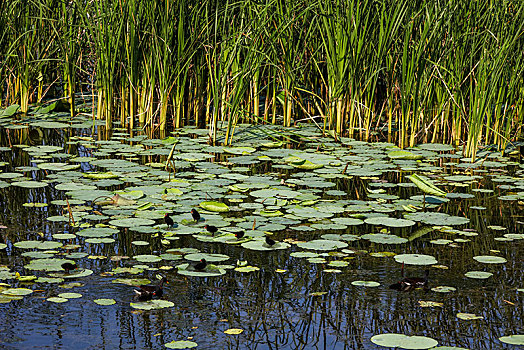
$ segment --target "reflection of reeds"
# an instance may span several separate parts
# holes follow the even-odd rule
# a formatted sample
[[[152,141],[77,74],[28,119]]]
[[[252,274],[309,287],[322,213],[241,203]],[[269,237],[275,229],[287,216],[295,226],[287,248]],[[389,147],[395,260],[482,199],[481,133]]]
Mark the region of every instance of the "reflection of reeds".
[[[157,126],[163,130],[171,124],[176,128],[192,124],[209,127],[211,140],[215,142],[217,129],[225,128],[224,143],[231,143],[236,125],[242,122],[270,122],[289,126],[298,120],[320,115],[334,136],[359,134],[367,140],[375,129],[386,130],[399,146],[408,147],[420,142],[466,142],[465,153],[474,157],[479,142],[503,145],[520,135],[524,63],[523,54],[524,3],[512,1],[501,2],[453,1],[435,3],[406,1],[329,1],[305,0],[289,2],[278,0],[224,2],[154,1],[72,1],[40,0],[29,2],[17,0],[0,2],[0,94],[3,104],[19,103],[26,112],[30,103],[40,101],[54,84],[71,105],[71,115],[75,113],[74,94],[79,88],[78,80],[92,84],[96,97],[96,115],[109,121],[117,116],[131,129],[135,124]]]

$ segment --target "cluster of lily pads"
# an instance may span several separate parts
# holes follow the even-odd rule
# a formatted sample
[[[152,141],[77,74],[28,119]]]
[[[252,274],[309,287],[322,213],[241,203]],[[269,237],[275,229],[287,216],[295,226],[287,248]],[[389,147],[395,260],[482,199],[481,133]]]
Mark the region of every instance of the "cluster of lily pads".
[[[500,190],[512,191],[498,196],[501,201],[518,201],[524,199],[523,165],[492,153],[480,154],[477,161],[462,158],[450,145],[422,144],[413,149],[399,150],[390,143],[368,143],[342,137],[337,143],[309,127],[299,130],[300,140],[306,145],[298,149],[284,141],[260,140],[260,128],[244,128],[234,147],[207,145],[207,130],[184,128],[172,137],[153,139],[116,132],[110,140],[96,140],[90,137],[74,136],[67,140],[67,147],[78,152],[66,152],[64,147],[47,145],[2,147],[0,153],[23,152],[31,157],[28,165],[0,173],[0,188],[15,187],[33,191],[50,186],[61,193],[60,198],[48,198],[44,203],[28,202],[23,206],[37,208],[52,206],[58,214],[45,218],[54,228],[41,239],[0,242],[0,248],[25,257],[24,269],[35,273],[23,277],[7,266],[0,267],[0,280],[40,284],[57,283],[92,275],[92,269],[80,268],[67,274],[60,264],[77,261],[80,267],[84,261],[109,258],[116,262],[127,258],[90,255],[82,250],[87,245],[116,245],[118,235],[123,234],[142,237],[131,242],[138,252],[156,240],[161,243],[162,252],[155,254],[136,254],[131,256],[132,266],[116,267],[103,275],[115,277],[113,282],[135,285],[151,282],[143,278],[126,278],[119,275],[141,274],[155,268],[168,271],[175,266],[178,274],[191,277],[216,277],[233,270],[240,273],[254,272],[262,268],[243,261],[224,263],[232,258],[228,255],[203,252],[193,246],[181,246],[176,242],[185,236],[184,243],[197,241],[213,250],[214,245],[223,244],[268,254],[292,250],[288,255],[322,267],[325,273],[341,273],[355,254],[369,254],[373,256],[394,256],[397,262],[415,265],[436,265],[437,258],[423,254],[398,254],[379,251],[380,246],[402,247],[430,235],[427,243],[437,246],[457,246],[466,243],[480,232],[465,227],[470,219],[436,210],[447,204],[493,193],[492,189],[484,188],[480,176],[467,174],[472,171],[480,173],[486,169],[516,168],[516,177],[501,175],[491,177]],[[371,340],[378,345],[397,347],[420,342],[428,347],[404,347],[425,349],[437,344],[418,337],[399,335],[378,335]],[[4,283],[0,296],[0,302],[16,300],[32,292],[30,288],[14,288]],[[175,306],[165,299],[144,302],[130,302],[131,307],[145,310]],[[478,263],[503,264],[507,259],[492,252],[472,258]],[[493,238],[498,241],[510,242],[524,239],[524,233],[510,232]],[[77,293],[62,293],[46,299],[51,302],[62,302],[82,296]],[[489,278],[493,273],[485,271],[471,271],[464,274],[470,278]],[[353,286],[379,287],[380,282],[354,280]],[[196,271],[191,263],[203,259],[210,263],[203,271]],[[197,207],[204,220],[195,223],[189,212]],[[55,128],[57,121],[28,125],[41,128]],[[211,236],[204,228],[205,224],[216,226],[219,232]],[[170,214],[175,223],[172,228],[162,221],[166,214]],[[451,292],[455,287],[435,286],[434,292]],[[95,299],[96,304],[109,305],[115,302],[111,299]],[[268,235],[278,239],[275,245],[269,246],[264,239]],[[453,169],[451,175],[438,166],[439,162]],[[399,176],[401,181],[391,183],[384,178]],[[409,197],[402,198],[394,192],[410,193]],[[485,207],[470,207],[469,211],[482,211]],[[472,194],[461,190],[473,186]],[[242,238],[236,239],[237,232],[245,232]],[[415,174],[411,180],[402,174]],[[257,173],[257,168],[270,170]],[[430,178],[416,174],[430,174]]]

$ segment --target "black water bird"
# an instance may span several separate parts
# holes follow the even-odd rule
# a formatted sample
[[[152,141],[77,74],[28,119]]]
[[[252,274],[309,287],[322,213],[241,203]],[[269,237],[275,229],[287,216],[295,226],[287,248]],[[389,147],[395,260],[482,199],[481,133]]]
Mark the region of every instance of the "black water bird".
[[[401,273],[403,279],[389,286],[390,289],[392,289],[403,292],[408,292],[420,288],[426,291],[430,290],[429,289],[428,281],[429,275],[429,271],[427,268],[425,271],[424,277],[404,277],[404,264],[402,264]]]
[[[272,239],[267,236],[265,238],[265,243],[269,246],[271,247],[276,244],[276,241]]]
[[[71,271],[69,270],[73,270],[77,268],[77,265],[75,263],[71,263],[67,262],[62,264],[61,263],[61,267],[68,273]]]
[[[136,294],[137,299],[140,301],[147,301],[152,300],[154,293],[140,290],[134,290]]]
[[[206,259],[202,258],[199,263],[198,263],[193,266],[196,271],[202,271],[206,268],[207,264],[207,263]]]
[[[172,218],[170,217],[169,213],[166,213],[164,217],[164,220],[167,225],[168,228],[172,228],[174,224],[174,222]]]
[[[218,230],[218,228],[217,227],[212,225],[207,225],[207,223],[204,227],[206,230],[212,234],[213,237],[214,235]]]
[[[191,214],[192,216],[194,221],[197,222],[201,219],[200,213],[195,209],[193,209],[191,210]]]
[[[140,290],[137,292],[142,293],[150,293],[153,295],[151,296],[161,297],[163,294],[163,287],[164,283],[170,283],[164,275],[160,281],[158,285],[151,284],[139,286]]]
[[[243,238],[245,234],[245,232],[243,231],[239,231],[241,232],[236,232],[235,235],[236,238],[239,239]]]

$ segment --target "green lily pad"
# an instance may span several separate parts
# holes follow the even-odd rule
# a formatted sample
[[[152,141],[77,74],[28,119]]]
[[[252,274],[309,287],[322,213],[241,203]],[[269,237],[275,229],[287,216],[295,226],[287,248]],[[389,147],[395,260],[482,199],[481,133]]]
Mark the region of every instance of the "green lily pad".
[[[407,227],[415,225],[415,222],[411,220],[393,218],[389,217],[383,217],[377,216],[379,217],[374,217],[366,219],[365,223],[373,225],[380,225],[390,227]]]
[[[72,260],[53,258],[46,258],[42,259],[35,259],[29,262],[24,268],[31,270],[50,271],[62,271],[64,270],[61,265],[67,262],[74,263],[74,261]]]
[[[472,258],[479,262],[489,264],[495,264],[506,263],[507,261],[506,259],[501,257],[495,256],[476,256]]]
[[[500,341],[507,344],[516,345],[524,345],[524,335],[520,334],[516,334],[514,335],[504,336],[499,338]]]
[[[147,263],[158,262],[162,260],[162,258],[161,257],[153,255],[137,255],[133,257],[136,260],[140,262],[149,262]]]
[[[195,342],[183,340],[179,340],[181,341],[172,341],[168,343],[165,343],[164,346],[171,349],[185,349],[194,348],[198,346],[199,345]]]
[[[96,299],[92,301],[96,303],[96,304],[105,306],[112,305],[116,304],[116,301],[113,299],[106,299],[102,298],[100,299]]]
[[[307,242],[301,242],[297,243],[297,246],[304,249],[316,250],[320,250],[325,251],[334,250],[342,248],[347,248],[348,244],[344,242],[334,240],[330,240],[316,239],[318,240],[314,240]]]
[[[110,236],[119,232],[119,230],[111,228],[105,227],[90,227],[92,228],[87,228],[76,233],[79,236],[93,238],[109,237]]]
[[[222,275],[226,273],[226,270],[218,267],[214,267],[209,265],[202,271],[197,271],[189,264],[182,264],[178,266],[177,265],[178,273],[186,276],[201,277],[214,277]]]
[[[111,220],[108,224],[113,225],[119,227],[125,227],[127,228],[141,226],[151,226],[155,224],[155,221],[153,220],[148,219],[144,218],[125,218],[123,219],[119,219]]]
[[[25,288],[11,288],[0,292],[3,294],[20,296],[24,296],[33,293],[33,290]]]
[[[381,286],[379,285],[381,284],[375,281],[352,281],[351,284],[355,286],[375,287]]]
[[[46,299],[47,301],[55,303],[63,303],[68,301],[69,299],[57,297],[50,297]]]
[[[165,300],[149,300],[151,301],[139,302],[132,302],[131,301],[130,306],[136,309],[147,310],[160,309],[164,308],[173,307],[175,304],[172,302]]]
[[[220,202],[212,201],[205,201],[198,204],[204,209],[213,212],[227,212],[229,211],[229,207],[225,204]]]
[[[408,239],[394,235],[378,233],[379,234],[366,234],[360,237],[361,239],[365,239],[371,241],[369,242],[384,244],[402,244],[408,242]]]
[[[241,244],[242,247],[247,249],[261,251],[269,251],[286,249],[290,247],[290,244],[283,242],[277,242],[272,246],[267,245],[264,240],[260,240],[256,239]]]
[[[82,296],[82,294],[78,293],[61,293],[57,295],[59,296],[57,297],[68,299],[72,299],[81,298]]]
[[[55,249],[63,246],[63,244],[59,242],[49,241],[20,241],[22,242],[18,242],[14,243],[14,246],[18,248],[25,249],[31,249],[48,250]]]
[[[18,181],[16,182],[12,182],[11,185],[26,188],[40,188],[48,186],[48,184],[44,182],[34,181]]]
[[[432,291],[442,293],[446,293],[456,291],[456,288],[447,286],[439,286],[431,288]]]
[[[247,273],[257,271],[261,269],[255,266],[241,266],[243,267],[238,267],[234,269],[236,271],[242,273]]]
[[[485,318],[483,316],[479,316],[475,314],[469,313],[457,313],[457,318],[464,320],[474,320],[481,319]]]
[[[437,261],[433,256],[420,254],[401,254],[394,257],[395,261],[396,261],[400,263],[404,263],[410,265],[430,265],[435,264],[438,262]]]
[[[486,279],[492,276],[493,274],[489,272],[479,271],[470,271],[466,273],[465,272],[465,276],[469,278],[476,279]]]
[[[401,334],[391,333],[386,333],[373,336],[371,340],[374,344],[385,347],[399,348],[404,349],[427,349],[432,348],[438,345],[438,341],[428,337],[418,336],[409,336]]]
[[[191,261],[199,261],[202,259],[206,259],[207,262],[219,262],[228,260],[230,257],[226,255],[222,254],[197,253],[192,253],[184,256],[184,259]]]

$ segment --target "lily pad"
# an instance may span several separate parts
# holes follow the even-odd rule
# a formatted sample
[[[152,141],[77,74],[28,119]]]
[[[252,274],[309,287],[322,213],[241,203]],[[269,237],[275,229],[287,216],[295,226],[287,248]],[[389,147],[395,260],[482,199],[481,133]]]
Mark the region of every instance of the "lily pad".
[[[394,257],[395,261],[396,261],[400,263],[404,263],[410,265],[430,265],[435,264],[438,262],[437,261],[433,256],[420,254],[401,254]]]
[[[297,243],[297,246],[304,249],[317,250],[326,251],[339,249],[348,247],[348,244],[344,242],[335,240],[330,240],[316,239],[318,240],[314,240],[306,242],[301,242]]]
[[[524,345],[524,335],[520,334],[516,334],[514,335],[504,336],[499,338],[500,341],[507,344],[516,345]]]
[[[476,256],[472,258],[479,262],[489,264],[495,264],[506,263],[507,261],[506,259],[501,257],[495,256]]]
[[[92,301],[99,305],[104,305],[104,306],[116,304],[116,301],[113,299],[106,299],[102,298],[100,299],[96,299]]]
[[[404,349],[429,349],[438,345],[438,341],[428,337],[420,336],[409,336],[401,334],[391,333],[386,333],[373,336],[371,340],[374,344],[385,347],[399,348]]]
[[[214,277],[222,275],[226,273],[226,270],[216,267],[218,268],[213,268],[208,265],[203,271],[197,271],[189,264],[184,264],[177,266],[179,274],[187,276],[200,277]]]
[[[164,344],[165,347],[171,349],[185,349],[194,348],[198,346],[199,345],[195,342],[183,340],[179,340],[181,341],[173,341]]]
[[[139,302],[132,302],[131,301],[130,306],[136,309],[147,310],[160,309],[164,308],[173,307],[175,304],[172,302],[165,300],[149,300],[151,301]]]
[[[212,201],[204,201],[206,202],[202,202],[198,205],[204,209],[213,212],[227,212],[229,211],[229,207],[225,204],[220,202]]]
[[[272,246],[267,245],[264,240],[252,240],[248,242],[246,242],[241,244],[242,247],[248,249],[262,251],[269,251],[286,249],[290,247],[290,244],[289,244],[285,242],[277,242]]]
[[[486,279],[492,276],[493,274],[489,272],[479,271],[470,271],[466,273],[465,272],[465,276],[469,278],[476,279]]]
[[[351,284],[355,286],[375,287],[381,286],[379,285],[381,284],[375,281],[352,281]]]

